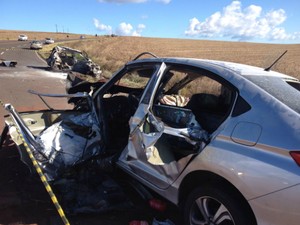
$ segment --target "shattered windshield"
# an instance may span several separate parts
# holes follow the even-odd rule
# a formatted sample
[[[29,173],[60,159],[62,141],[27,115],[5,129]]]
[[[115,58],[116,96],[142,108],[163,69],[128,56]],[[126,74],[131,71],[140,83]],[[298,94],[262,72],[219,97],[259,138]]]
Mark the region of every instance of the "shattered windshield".
[[[246,76],[246,78],[254,83],[266,91],[274,97],[292,109],[298,113],[300,113],[300,102],[295,100],[300,98],[300,83],[296,81],[287,80],[283,78],[279,77],[265,76]]]

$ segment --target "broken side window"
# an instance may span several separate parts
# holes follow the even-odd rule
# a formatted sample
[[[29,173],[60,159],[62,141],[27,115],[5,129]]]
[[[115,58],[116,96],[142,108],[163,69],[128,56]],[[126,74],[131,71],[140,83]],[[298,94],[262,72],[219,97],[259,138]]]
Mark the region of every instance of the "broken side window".
[[[152,109],[154,115],[158,120],[162,121],[165,127],[162,136],[152,147],[153,157],[162,156],[162,158],[158,160],[160,164],[170,163],[172,160],[178,161],[189,155],[197,153],[209,142],[209,137],[220,125],[224,120],[228,114],[233,95],[233,92],[225,85],[209,77],[197,72],[186,70],[171,70],[166,72],[165,76],[171,76],[167,79],[163,78],[157,93],[156,94],[157,98],[154,102]],[[148,153],[149,162],[156,163],[150,158]],[[168,157],[163,156],[168,155]]]

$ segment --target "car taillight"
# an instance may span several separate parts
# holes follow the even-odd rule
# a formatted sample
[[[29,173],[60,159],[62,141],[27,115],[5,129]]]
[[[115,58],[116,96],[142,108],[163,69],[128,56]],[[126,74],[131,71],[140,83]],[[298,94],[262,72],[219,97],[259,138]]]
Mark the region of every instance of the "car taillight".
[[[298,165],[299,167],[300,165],[300,151],[291,151],[290,154],[294,160]]]

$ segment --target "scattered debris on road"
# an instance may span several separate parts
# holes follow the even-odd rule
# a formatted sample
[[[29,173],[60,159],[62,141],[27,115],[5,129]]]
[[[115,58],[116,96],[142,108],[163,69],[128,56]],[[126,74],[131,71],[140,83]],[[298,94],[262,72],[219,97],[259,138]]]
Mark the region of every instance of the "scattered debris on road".
[[[2,66],[11,67],[15,67],[17,63],[17,61],[12,60],[8,60],[0,59],[0,65]]]

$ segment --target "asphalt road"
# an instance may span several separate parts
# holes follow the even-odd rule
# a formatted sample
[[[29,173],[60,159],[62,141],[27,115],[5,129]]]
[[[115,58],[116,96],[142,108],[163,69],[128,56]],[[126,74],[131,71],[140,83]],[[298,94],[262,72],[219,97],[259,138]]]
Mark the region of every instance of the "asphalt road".
[[[18,151],[13,146],[11,142],[7,140],[4,147],[0,152],[0,225],[24,224],[52,225],[63,224],[50,199],[38,177],[30,174],[25,165],[19,159]],[[44,104],[38,97],[27,92],[29,89],[44,93],[65,93],[65,73],[54,73],[50,71],[45,61],[39,57],[36,51],[29,49],[29,42],[7,41],[0,41],[0,59],[11,60],[15,60],[19,63],[14,67],[6,67],[0,66],[0,100],[4,103],[11,103],[19,112],[26,111],[38,110],[47,108]],[[148,202],[143,200],[132,188],[125,186],[124,190],[129,197],[133,206],[126,209],[97,214],[67,215],[71,224],[108,225],[125,225],[134,220],[145,220],[151,225],[154,218],[163,221],[170,218],[175,224],[181,224],[177,209],[167,202],[167,210],[163,212],[158,211],[149,207]],[[47,98],[46,101],[54,108],[70,108],[65,99]],[[3,116],[8,113],[0,106],[0,133],[4,126]]]
[[[34,50],[30,50],[29,46],[29,42],[5,41],[0,41],[0,59],[17,61],[16,67],[8,67],[0,66],[0,100],[4,103],[10,103],[19,111],[24,111],[44,109],[46,108],[45,104],[36,96],[28,93],[29,89],[44,93],[65,93],[65,81],[66,73],[54,73],[50,71],[47,64]],[[66,99],[57,99],[49,98],[45,100],[54,108],[60,108],[69,107],[66,102]],[[7,113],[1,106],[0,111],[0,129],[2,130],[4,122],[2,117]]]

